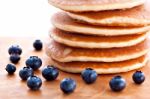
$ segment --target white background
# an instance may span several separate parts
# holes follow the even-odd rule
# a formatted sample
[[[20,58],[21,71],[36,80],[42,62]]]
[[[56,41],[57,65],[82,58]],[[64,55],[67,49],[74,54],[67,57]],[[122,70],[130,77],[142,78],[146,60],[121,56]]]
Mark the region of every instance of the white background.
[[[0,0],[0,37],[8,36],[12,37],[21,36],[41,36],[48,36],[48,32],[51,27],[52,27],[50,22],[50,18],[58,9],[55,8],[48,4],[48,0]]]

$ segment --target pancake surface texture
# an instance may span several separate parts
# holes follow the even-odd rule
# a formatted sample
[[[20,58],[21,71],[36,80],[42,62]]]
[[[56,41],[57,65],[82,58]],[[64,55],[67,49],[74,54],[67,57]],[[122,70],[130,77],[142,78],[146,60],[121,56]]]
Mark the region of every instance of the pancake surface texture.
[[[123,10],[104,11],[96,12],[91,12],[75,13],[69,13],[68,11],[68,16],[69,14],[72,18],[86,22],[90,24],[96,25],[109,26],[142,26],[149,25],[150,23],[150,0],[146,0],[145,4],[140,6],[129,9]]]
[[[133,35],[117,36],[97,36],[85,35],[73,33],[69,33],[65,31],[62,31],[56,28],[54,28],[50,33],[51,38],[52,38],[56,41],[63,44],[74,47],[85,48],[108,48],[119,47],[123,47],[132,46],[137,44],[141,42],[146,39],[146,33],[137,34]]]
[[[145,66],[148,60],[146,57],[147,56],[143,56],[141,57],[140,57],[136,59],[120,62],[107,63],[99,62],[73,62],[63,63],[53,60],[55,59],[50,59],[51,64],[55,66],[61,70],[64,71],[72,73],[80,73],[86,68],[92,68],[99,74],[109,74],[118,73],[127,72],[133,70],[138,69],[144,66],[144,64]]]
[[[57,28],[65,31],[74,32],[82,34],[97,35],[115,36],[118,35],[116,36],[121,35],[126,35],[137,34],[149,31],[150,27],[150,26],[138,27],[125,27],[127,28],[123,27],[110,27],[104,26],[106,27],[97,26],[86,24],[79,23],[71,18],[64,12],[59,12],[55,14],[52,18],[52,24]]]
[[[48,45],[46,49],[46,51],[47,55],[60,62],[64,62],[79,61],[86,61],[103,62],[112,62],[123,61],[136,58],[145,55],[149,50],[149,44],[147,40],[146,40],[142,42],[137,45],[129,47],[119,48],[101,49],[91,49],[81,48],[77,48],[66,46],[62,44],[58,43],[53,40],[50,39],[51,41]]]
[[[108,10],[123,9],[131,8],[142,4],[146,1],[144,0],[49,0],[49,3],[52,5],[61,9],[73,12],[78,12],[93,11],[99,11]]]

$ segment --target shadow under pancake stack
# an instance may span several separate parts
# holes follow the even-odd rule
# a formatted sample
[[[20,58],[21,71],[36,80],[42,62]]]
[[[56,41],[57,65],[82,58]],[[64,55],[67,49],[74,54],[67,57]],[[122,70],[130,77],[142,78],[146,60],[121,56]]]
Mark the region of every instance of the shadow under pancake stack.
[[[54,27],[50,32],[50,41],[46,48],[46,52],[49,57],[52,64],[61,70],[72,73],[79,73],[86,68],[93,68],[99,74],[108,74],[126,72],[133,70],[138,69],[142,67],[146,64],[148,60],[146,56],[149,50],[149,44],[148,33],[150,29],[150,0],[49,0],[50,4],[63,10],[54,14],[51,20]]]

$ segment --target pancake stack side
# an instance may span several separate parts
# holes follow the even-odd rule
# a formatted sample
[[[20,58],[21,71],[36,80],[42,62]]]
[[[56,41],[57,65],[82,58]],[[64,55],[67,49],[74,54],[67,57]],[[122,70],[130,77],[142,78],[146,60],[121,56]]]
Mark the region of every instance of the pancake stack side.
[[[57,12],[52,16],[51,21],[54,27],[54,28],[50,29],[50,38],[46,48],[46,53],[49,57],[50,63],[58,68],[63,71],[71,73],[80,73],[86,68],[91,68],[95,70],[99,74],[108,74],[128,72],[129,71],[139,69],[146,65],[148,61],[147,55],[149,51],[149,38],[148,38],[150,27],[150,1],[146,0],[87,0],[49,0],[50,4],[62,10],[61,12]]]

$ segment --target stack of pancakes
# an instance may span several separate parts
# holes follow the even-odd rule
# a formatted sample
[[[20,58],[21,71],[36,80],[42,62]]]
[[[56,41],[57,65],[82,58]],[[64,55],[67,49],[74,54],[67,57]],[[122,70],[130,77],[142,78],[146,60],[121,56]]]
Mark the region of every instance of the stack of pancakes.
[[[68,72],[75,73],[79,73],[86,68],[92,68],[98,72],[96,73],[103,74],[107,74],[125,72],[143,67],[147,62],[148,60],[146,56],[148,52],[149,48],[147,35],[150,29],[150,0],[91,0],[49,0],[49,3],[65,11],[55,13],[51,20],[54,27],[50,32],[50,42],[46,48],[46,52],[49,57],[52,64],[57,67],[61,70]]]

